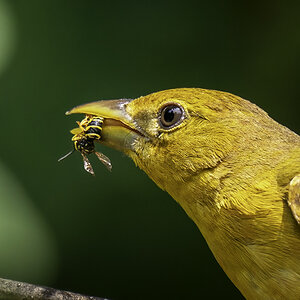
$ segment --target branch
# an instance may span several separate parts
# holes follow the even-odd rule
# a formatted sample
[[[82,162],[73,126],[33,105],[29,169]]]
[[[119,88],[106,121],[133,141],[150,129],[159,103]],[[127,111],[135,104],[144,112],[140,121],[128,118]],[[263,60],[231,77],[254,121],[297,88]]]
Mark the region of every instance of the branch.
[[[52,288],[39,286],[22,282],[14,281],[0,278],[0,300],[109,300],[103,298],[88,296],[86,296],[71,292],[59,290]]]

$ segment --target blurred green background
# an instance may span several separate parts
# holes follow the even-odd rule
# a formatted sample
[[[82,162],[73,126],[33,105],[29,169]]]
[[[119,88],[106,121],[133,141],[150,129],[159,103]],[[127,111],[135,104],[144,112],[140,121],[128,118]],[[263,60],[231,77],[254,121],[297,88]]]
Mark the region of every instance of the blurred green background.
[[[72,148],[70,130],[79,116],[65,117],[64,112],[77,104],[103,99],[131,98],[168,88],[181,87],[201,87],[229,91],[251,100],[267,111],[274,119],[299,133],[299,103],[300,35],[299,2],[283,5],[275,1],[150,1],[0,0],[0,108],[1,123],[0,172],[0,276],[113,299],[198,299],[202,297],[239,299],[243,298],[217,264],[197,228],[170,196],[161,190],[124,155],[110,149],[101,149],[113,162],[113,172],[109,173],[99,162],[91,158],[96,174],[95,179],[84,171],[80,155],[73,155],[61,164],[56,160]]]

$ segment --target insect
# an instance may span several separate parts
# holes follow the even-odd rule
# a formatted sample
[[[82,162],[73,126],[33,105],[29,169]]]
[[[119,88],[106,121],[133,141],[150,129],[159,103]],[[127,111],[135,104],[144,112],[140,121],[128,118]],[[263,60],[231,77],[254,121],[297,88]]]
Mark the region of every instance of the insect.
[[[60,161],[66,158],[74,152],[75,150],[81,153],[83,160],[84,165],[84,169],[88,172],[93,175],[95,174],[91,164],[87,156],[93,152],[98,158],[107,168],[107,169],[111,171],[112,165],[109,158],[102,153],[95,151],[94,140],[101,140],[101,134],[102,128],[103,118],[94,116],[87,115],[81,122],[77,121],[78,127],[73,129],[70,131],[73,135],[72,139],[73,143],[74,149],[62,157],[57,161]]]

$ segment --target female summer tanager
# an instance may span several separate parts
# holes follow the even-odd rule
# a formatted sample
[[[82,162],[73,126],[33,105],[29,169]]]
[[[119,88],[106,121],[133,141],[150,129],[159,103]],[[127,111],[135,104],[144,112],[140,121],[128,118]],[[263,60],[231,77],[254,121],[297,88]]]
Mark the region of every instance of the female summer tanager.
[[[161,188],[166,191],[181,205],[188,215],[197,225],[218,262],[232,281],[247,299],[300,299],[300,220],[300,137],[268,116],[263,110],[246,100],[228,93],[203,89],[186,88],[162,91],[132,100],[126,99],[94,102],[75,107],[66,114],[81,113],[104,117],[102,136],[100,142],[124,152]]]

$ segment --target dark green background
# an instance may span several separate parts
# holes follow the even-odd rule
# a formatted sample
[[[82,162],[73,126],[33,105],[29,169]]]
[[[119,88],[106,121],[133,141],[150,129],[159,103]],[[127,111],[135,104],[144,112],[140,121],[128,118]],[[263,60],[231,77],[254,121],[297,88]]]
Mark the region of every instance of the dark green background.
[[[0,74],[0,95],[1,137],[0,160],[15,182],[27,196],[48,228],[50,261],[38,274],[34,273],[35,252],[27,252],[32,261],[27,268],[18,263],[15,271],[0,266],[0,276],[113,299],[180,299],[221,298],[241,299],[242,297],[217,264],[197,228],[170,196],[161,190],[124,155],[110,149],[101,149],[113,162],[113,172],[109,173],[100,163],[91,157],[96,174],[95,179],[84,171],[80,155],[76,153],[61,164],[56,160],[71,149],[71,136],[68,132],[81,117],[63,115],[66,110],[81,103],[103,99],[132,98],[164,89],[179,87],[200,87],[229,91],[251,100],[267,111],[273,118],[299,133],[299,86],[300,52],[299,17],[300,3],[281,5],[275,1],[118,1],[0,0],[11,20],[14,34],[12,45],[5,68]],[[33,235],[28,233],[16,237],[27,241]],[[3,266],[13,258],[3,258]],[[21,256],[24,251],[20,245],[17,250]],[[12,214],[13,223],[18,217]]]

